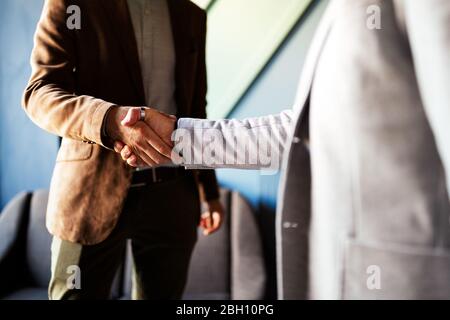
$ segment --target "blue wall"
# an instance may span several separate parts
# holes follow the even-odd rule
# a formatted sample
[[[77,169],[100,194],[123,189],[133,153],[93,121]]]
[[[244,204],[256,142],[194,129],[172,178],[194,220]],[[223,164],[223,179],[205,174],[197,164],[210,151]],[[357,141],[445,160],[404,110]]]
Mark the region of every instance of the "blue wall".
[[[282,46],[230,115],[231,118],[243,118],[278,113],[282,110],[292,108],[295,98],[299,78],[309,45],[315,30],[328,1],[316,1],[315,5],[310,8],[307,13],[298,23]],[[262,207],[273,211],[276,205],[279,175],[270,176],[262,175],[257,171],[227,170],[218,170],[220,180],[223,185],[239,191],[245,195],[256,209]]]
[[[29,58],[33,43],[32,40],[34,31],[44,0],[1,0],[0,5],[0,48],[0,119],[0,209],[19,191],[48,188],[50,177],[58,147],[58,139],[39,129],[27,118],[20,105],[21,96],[30,74]],[[276,113],[293,105],[299,75],[304,61],[306,51],[318,21],[327,1],[319,1],[294,28],[287,40],[235,108],[230,117],[241,118]],[[219,177],[222,184],[242,192],[257,210],[262,208],[273,212],[275,207],[279,175],[264,176],[255,171],[219,170]]]
[[[47,134],[33,124],[27,117],[21,107],[21,97],[30,73],[29,58],[33,43],[33,34],[40,14],[43,1],[39,0],[1,0],[0,5],[0,110],[0,207],[1,209],[14,195],[21,191],[48,187],[51,174],[58,146],[58,139]]]

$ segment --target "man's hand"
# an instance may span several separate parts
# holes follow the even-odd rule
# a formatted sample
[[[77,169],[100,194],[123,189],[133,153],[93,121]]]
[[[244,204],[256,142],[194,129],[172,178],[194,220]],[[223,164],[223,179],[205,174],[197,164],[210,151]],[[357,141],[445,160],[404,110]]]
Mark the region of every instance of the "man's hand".
[[[220,227],[223,221],[224,209],[220,201],[218,200],[211,200],[206,203],[207,209],[202,215],[200,223],[200,226],[203,230],[203,234],[207,236],[212,234],[216,232]]]
[[[162,113],[150,108],[146,108],[145,121],[140,121],[140,108],[133,108],[120,107],[112,109],[108,115],[106,131],[109,137],[115,141],[121,141],[115,143],[115,148],[116,152],[122,151],[122,158],[126,155],[123,149],[129,152],[126,159],[129,164],[135,166],[156,166],[171,163],[172,143],[170,138],[175,126],[176,118]]]
[[[163,142],[172,147],[173,145],[171,137],[175,127],[176,117],[151,109],[146,109],[146,114],[144,122],[153,129],[156,134],[160,137]],[[114,148],[116,152],[121,154],[122,159],[128,163],[131,167],[155,166],[155,165],[146,161],[137,153],[133,149],[129,144],[122,140],[117,139],[114,145]],[[140,108],[130,108],[121,122],[122,126],[131,128],[137,125],[140,119]],[[167,155],[163,154],[170,159],[171,154]]]

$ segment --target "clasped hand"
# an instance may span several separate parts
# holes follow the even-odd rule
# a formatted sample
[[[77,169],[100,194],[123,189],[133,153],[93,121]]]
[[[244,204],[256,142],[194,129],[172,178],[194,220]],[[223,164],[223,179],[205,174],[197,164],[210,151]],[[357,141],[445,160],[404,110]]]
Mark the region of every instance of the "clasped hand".
[[[171,163],[179,157],[176,153],[172,152],[173,146],[171,138],[176,125],[177,118],[150,108],[145,108],[145,118],[141,120],[141,108],[131,107],[119,107],[111,110],[107,120],[107,132],[109,137],[115,141],[114,146],[115,151],[120,154],[123,160],[133,167],[154,167]],[[206,202],[206,209],[201,218],[200,225],[205,235],[209,235],[217,231],[221,226],[224,210],[219,200],[215,199]]]
[[[173,145],[171,138],[177,120],[175,116],[168,115],[151,108],[145,108],[145,118],[141,120],[141,108],[129,107],[117,107],[109,112],[107,124],[107,132],[109,137],[115,141],[114,146],[115,151],[121,154],[123,160],[133,167],[144,167],[142,166],[154,167],[169,164],[176,155],[172,153]]]

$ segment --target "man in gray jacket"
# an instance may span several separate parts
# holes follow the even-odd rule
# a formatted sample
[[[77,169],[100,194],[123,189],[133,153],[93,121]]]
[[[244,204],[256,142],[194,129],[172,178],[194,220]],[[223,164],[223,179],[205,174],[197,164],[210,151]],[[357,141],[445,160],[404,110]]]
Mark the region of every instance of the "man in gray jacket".
[[[258,148],[261,135],[273,145],[279,145],[283,169],[278,208],[278,245],[279,299],[450,299],[450,204],[446,181],[450,174],[450,89],[450,2],[446,0],[333,0],[330,4],[315,37],[299,85],[297,101],[292,112],[254,119],[212,121],[180,118],[176,124],[184,137],[189,132],[193,140],[187,153],[185,138],[180,160],[188,167],[226,167],[253,168],[262,167],[261,163],[218,163],[201,157],[186,159],[186,155],[205,154],[205,148],[224,151],[225,156],[240,153],[239,144]],[[154,118],[145,120],[162,136],[170,135],[174,129],[173,120],[162,121]],[[116,148],[131,165],[140,165],[131,150],[118,143]],[[131,125],[140,118],[131,111],[124,124]],[[247,129],[237,145],[233,140],[237,131]],[[370,24],[371,14],[379,15],[380,26]],[[216,134],[218,130],[222,141],[215,145]]]

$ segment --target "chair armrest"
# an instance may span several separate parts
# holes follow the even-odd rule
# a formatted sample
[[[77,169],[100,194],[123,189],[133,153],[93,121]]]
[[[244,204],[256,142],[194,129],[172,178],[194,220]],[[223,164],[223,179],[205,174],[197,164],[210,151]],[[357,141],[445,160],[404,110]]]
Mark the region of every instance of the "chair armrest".
[[[262,240],[260,230],[253,211],[247,201],[238,192],[233,192],[231,199],[231,259],[232,263],[231,270],[231,290],[232,300],[260,300],[264,299],[266,291],[267,275],[262,244]]]
[[[18,195],[5,207],[0,216],[0,296],[4,296],[19,286],[23,280],[20,274],[22,266],[24,266],[25,251],[26,227],[28,222],[31,193],[22,193]]]

